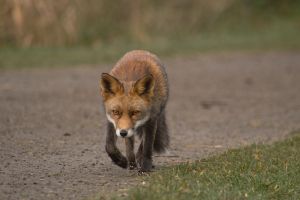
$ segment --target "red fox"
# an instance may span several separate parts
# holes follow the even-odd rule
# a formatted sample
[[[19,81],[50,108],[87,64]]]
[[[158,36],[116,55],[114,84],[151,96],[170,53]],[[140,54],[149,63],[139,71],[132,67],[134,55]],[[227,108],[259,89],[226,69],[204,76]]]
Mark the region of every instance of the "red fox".
[[[157,56],[149,52],[141,50],[135,50],[127,53],[119,60],[110,73],[102,73],[100,84],[100,90],[103,101],[106,114],[108,120],[107,127],[106,145],[105,148],[107,153],[115,164],[123,168],[133,169],[138,167],[140,172],[147,172],[152,170],[152,156],[153,150],[159,153],[164,152],[169,145],[169,139],[168,130],[165,118],[165,109],[168,98],[169,91],[167,75],[161,62]],[[117,147],[116,142],[118,137],[124,138],[126,147],[126,157],[124,157]],[[136,135],[142,140],[135,156],[134,153],[134,139]]]

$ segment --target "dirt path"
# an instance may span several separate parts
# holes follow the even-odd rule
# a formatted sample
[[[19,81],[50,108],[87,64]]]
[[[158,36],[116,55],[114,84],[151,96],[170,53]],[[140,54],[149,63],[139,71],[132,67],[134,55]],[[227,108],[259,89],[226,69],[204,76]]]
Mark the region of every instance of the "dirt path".
[[[98,95],[98,79],[101,72],[108,71],[109,67],[100,66],[96,67],[69,68],[52,70],[46,69],[40,69],[17,71],[0,71],[0,199],[84,199],[117,191],[121,193],[131,185],[137,184],[137,177],[135,172],[124,170],[113,165],[104,151],[105,131],[105,117],[101,108],[100,99]],[[300,128],[300,53],[290,52],[273,52],[271,53],[226,53],[210,54],[165,60],[170,81],[171,94],[168,106],[168,118],[172,142],[170,153],[163,156],[155,157],[154,161],[157,166],[169,165],[186,160],[194,160],[206,156],[210,153],[222,151],[226,148],[249,144],[255,142],[268,142],[282,138],[292,131]]]

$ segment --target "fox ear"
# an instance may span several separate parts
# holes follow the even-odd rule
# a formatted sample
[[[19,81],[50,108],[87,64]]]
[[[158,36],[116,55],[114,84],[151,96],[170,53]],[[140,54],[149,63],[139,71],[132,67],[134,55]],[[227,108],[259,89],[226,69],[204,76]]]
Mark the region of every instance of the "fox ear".
[[[110,97],[111,97],[118,93],[122,93],[124,90],[123,86],[118,79],[107,73],[102,73],[100,83],[100,89],[102,97],[106,100]]]
[[[155,81],[152,75],[150,74],[149,74],[136,81],[136,83],[134,85],[134,92],[140,96],[145,96],[143,95],[149,96],[147,97],[153,96],[154,87],[155,85]]]

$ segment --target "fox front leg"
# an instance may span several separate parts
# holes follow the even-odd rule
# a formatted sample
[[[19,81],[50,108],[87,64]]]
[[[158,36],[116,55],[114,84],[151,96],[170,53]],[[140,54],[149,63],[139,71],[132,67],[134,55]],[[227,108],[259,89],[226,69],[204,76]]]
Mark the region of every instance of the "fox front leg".
[[[142,172],[147,172],[151,171],[152,167],[152,162],[153,146],[156,132],[157,128],[157,123],[156,119],[155,121],[150,120],[149,122],[145,124],[144,129],[142,145],[143,145],[141,150],[142,155],[141,160],[141,167],[139,171]]]
[[[134,136],[133,136],[129,138],[125,138],[126,151],[127,161],[128,159],[129,169],[131,170],[137,167],[135,159],[134,148]]]
[[[106,144],[105,149],[109,156],[115,164],[123,168],[127,168],[127,159],[123,156],[119,150],[116,145],[117,137],[115,133],[115,130],[112,124],[110,123],[108,123],[107,129]]]
[[[136,161],[140,168],[142,166],[142,162],[143,150],[143,138],[139,146],[138,150],[136,154]]]

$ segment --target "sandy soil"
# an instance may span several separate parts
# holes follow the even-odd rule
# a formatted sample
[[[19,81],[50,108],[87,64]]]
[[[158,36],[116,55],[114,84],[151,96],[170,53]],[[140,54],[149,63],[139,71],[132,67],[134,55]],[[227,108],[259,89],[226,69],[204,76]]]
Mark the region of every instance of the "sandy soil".
[[[122,169],[112,164],[104,150],[106,120],[102,109],[98,92],[98,79],[101,72],[109,71],[110,66],[93,67],[83,66],[82,67],[58,69],[32,69],[17,71],[0,71],[0,199],[85,199],[113,193],[124,194],[127,188],[140,183],[136,172]],[[183,161],[199,159],[214,153],[230,148],[247,145],[256,142],[270,142],[281,139],[291,132],[300,129],[300,53],[293,52],[241,53],[230,53],[206,54],[188,57],[181,57],[164,60],[170,80],[171,94],[167,110],[172,144],[168,154],[154,157],[154,163],[159,167],[175,164]]]

